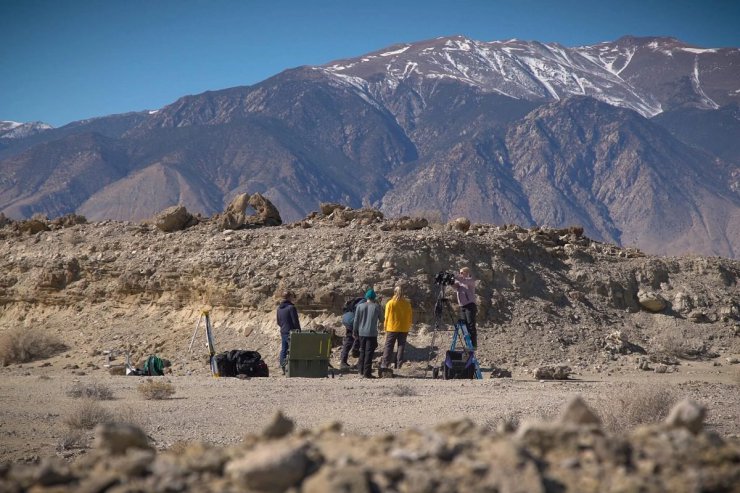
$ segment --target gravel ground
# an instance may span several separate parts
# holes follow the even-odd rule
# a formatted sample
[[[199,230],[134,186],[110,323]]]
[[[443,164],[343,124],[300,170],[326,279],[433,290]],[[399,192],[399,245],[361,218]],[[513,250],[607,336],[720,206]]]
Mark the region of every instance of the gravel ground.
[[[579,393],[599,411],[619,412],[620,400],[638,401],[654,389],[666,389],[673,398],[691,397],[709,407],[708,426],[727,436],[737,436],[740,431],[740,372],[738,366],[715,367],[708,363],[685,363],[679,373],[659,375],[637,371],[608,375],[580,375],[572,381],[537,381],[527,374],[514,374],[514,379],[485,379],[481,381],[447,381],[406,377],[370,380],[347,374],[325,379],[288,378],[281,376],[258,379],[213,378],[199,375],[163,377],[177,389],[172,399],[157,401],[145,400],[137,390],[143,378],[108,375],[103,369],[82,376],[35,364],[3,368],[0,380],[0,461],[31,461],[54,454],[70,457],[84,453],[89,445],[89,431],[84,434],[78,446],[60,446],[72,433],[64,419],[80,410],[81,401],[66,394],[75,382],[103,384],[112,390],[115,399],[99,403],[112,412],[117,420],[133,422],[144,428],[160,450],[178,442],[198,440],[219,444],[239,442],[245,434],[261,431],[278,409],[294,420],[299,428],[316,428],[334,421],[342,422],[345,430],[365,434],[393,433],[412,427],[424,428],[443,422],[466,418],[487,426],[495,426],[502,420],[520,421],[525,419],[555,417],[569,397]],[[418,372],[418,367],[402,370],[407,375]]]

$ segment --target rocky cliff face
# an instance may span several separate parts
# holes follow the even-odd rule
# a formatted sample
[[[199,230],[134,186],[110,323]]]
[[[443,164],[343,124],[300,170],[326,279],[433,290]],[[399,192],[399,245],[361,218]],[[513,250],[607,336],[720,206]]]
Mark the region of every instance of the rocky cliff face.
[[[737,191],[737,151],[732,145],[737,114],[727,105],[737,101],[736,49],[701,49],[665,38],[624,38],[615,42],[580,48],[516,41],[485,43],[454,37],[394,47],[355,59],[286,71],[258,84],[184,97],[159,111],[112,116],[68,125],[0,145],[0,209],[13,218],[78,212],[92,219],[140,220],[176,202],[207,216],[221,210],[238,194],[259,192],[271,199],[288,221],[304,217],[318,201],[340,202],[355,207],[374,205],[393,215],[424,213],[446,220],[463,214],[475,221],[565,227],[580,223],[593,239],[637,246],[652,253],[696,253],[736,257],[740,248],[740,198]],[[691,132],[695,117],[720,132]],[[644,117],[665,112],[652,121]]]

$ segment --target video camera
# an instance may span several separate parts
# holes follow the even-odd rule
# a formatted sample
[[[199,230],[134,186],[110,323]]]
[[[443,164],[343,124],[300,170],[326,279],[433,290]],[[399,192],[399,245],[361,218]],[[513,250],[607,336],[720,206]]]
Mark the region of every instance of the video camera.
[[[453,273],[446,271],[440,271],[435,275],[434,279],[434,283],[438,285],[447,286],[454,284],[455,280],[455,277]]]

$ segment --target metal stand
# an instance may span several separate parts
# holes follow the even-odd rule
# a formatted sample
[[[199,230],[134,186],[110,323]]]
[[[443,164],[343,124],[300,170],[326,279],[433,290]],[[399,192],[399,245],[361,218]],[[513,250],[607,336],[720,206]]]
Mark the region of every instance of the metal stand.
[[[434,308],[434,326],[432,339],[429,351],[427,364],[425,370],[425,379],[429,369],[436,336],[442,322],[443,315],[446,311],[450,320],[450,324],[453,328],[453,334],[450,351],[455,351],[459,340],[461,343],[463,352],[466,360],[471,359],[475,369],[475,379],[482,379],[482,374],[479,363],[476,357],[466,322],[460,319],[456,320],[450,300],[444,296],[445,292],[445,285],[439,285]],[[433,370],[433,378],[437,378],[439,370],[436,366]]]
[[[205,321],[205,326],[207,346],[209,351],[210,364],[211,372],[214,377],[220,377],[220,375],[215,358],[216,353],[213,338],[213,334],[210,319],[210,308],[204,308],[201,312],[194,331],[189,348],[190,353],[192,350],[193,344],[200,327],[202,321]]]

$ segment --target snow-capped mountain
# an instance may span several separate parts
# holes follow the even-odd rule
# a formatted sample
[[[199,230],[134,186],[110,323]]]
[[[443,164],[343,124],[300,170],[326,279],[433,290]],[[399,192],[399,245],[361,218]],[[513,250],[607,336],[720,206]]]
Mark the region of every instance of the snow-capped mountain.
[[[497,93],[517,99],[538,100],[556,100],[574,95],[589,96],[613,105],[632,109],[649,118],[682,103],[692,103],[700,107],[714,108],[740,99],[740,48],[706,49],[694,47],[671,38],[646,38],[624,37],[616,41],[589,46],[570,48],[558,44],[516,40],[480,42],[456,35],[417,43],[397,45],[356,58],[336,61],[320,68],[343,81],[385,100],[402,84],[413,87],[423,98],[425,82],[448,79],[471,85],[483,91]]]
[[[53,128],[52,126],[42,122],[36,122],[22,123],[11,121],[0,121],[0,139],[16,139],[28,137]]]

